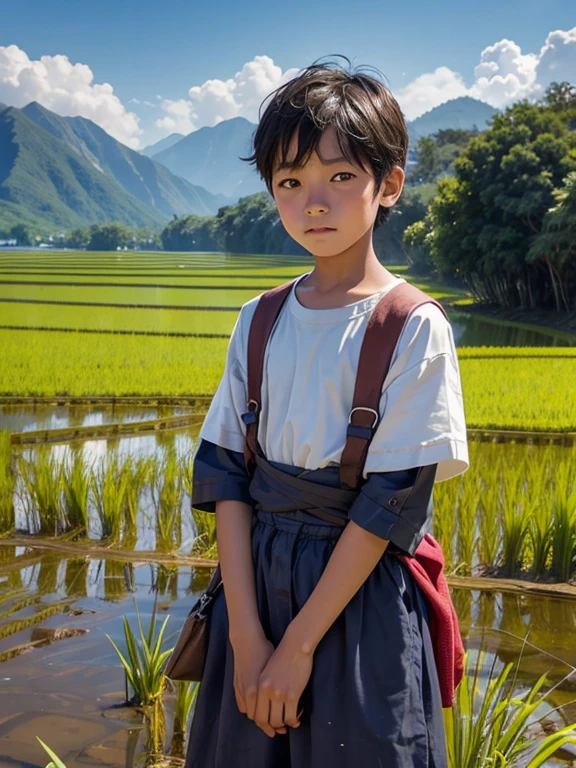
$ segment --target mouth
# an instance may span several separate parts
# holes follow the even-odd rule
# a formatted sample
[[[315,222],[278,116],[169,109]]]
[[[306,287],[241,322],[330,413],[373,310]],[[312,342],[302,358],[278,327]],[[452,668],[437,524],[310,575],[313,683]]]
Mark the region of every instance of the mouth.
[[[319,227],[317,228],[313,228],[306,230],[305,234],[312,233],[318,234],[322,233],[336,231],[336,229],[335,228],[327,227]]]

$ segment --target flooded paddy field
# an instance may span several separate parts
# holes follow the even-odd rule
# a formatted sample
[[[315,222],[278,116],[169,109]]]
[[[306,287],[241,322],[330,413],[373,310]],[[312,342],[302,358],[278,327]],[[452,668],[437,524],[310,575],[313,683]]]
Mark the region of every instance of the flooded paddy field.
[[[126,697],[123,673],[108,635],[120,646],[123,642],[123,616],[135,623],[135,598],[145,624],[156,602],[160,620],[169,615],[165,645],[173,645],[178,631],[196,596],[204,589],[210,572],[206,569],[88,557],[64,557],[31,546],[25,548],[1,544],[0,553],[0,766],[23,768],[43,765],[43,754],[34,737],[39,736],[72,768],[83,766],[123,768],[145,764],[147,744],[146,723],[138,709],[121,706]],[[576,698],[576,679],[561,682],[576,664],[576,651],[573,640],[576,629],[576,601],[547,599],[544,609],[541,598],[455,589],[454,596],[467,646],[471,649],[480,645],[480,628],[489,629],[485,641],[498,667],[521,656],[523,635],[530,630],[529,640],[539,648],[525,647],[519,669],[519,689],[544,671],[549,672],[551,684],[557,686],[548,709]],[[166,722],[164,740],[165,752],[170,752],[174,695],[165,692]],[[576,721],[576,704],[565,705],[565,715]],[[567,764],[569,753],[564,760],[549,761],[549,766]]]

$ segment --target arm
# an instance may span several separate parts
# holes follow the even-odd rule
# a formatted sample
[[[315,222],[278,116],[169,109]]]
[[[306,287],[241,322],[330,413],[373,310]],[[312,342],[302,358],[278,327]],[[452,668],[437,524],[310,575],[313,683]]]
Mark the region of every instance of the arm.
[[[259,676],[274,652],[274,646],[265,636],[258,613],[251,547],[251,531],[252,509],[250,505],[234,500],[218,500],[216,504],[216,521],[218,549],[229,623],[229,637],[234,656],[234,690],[239,711],[254,719]],[[259,725],[269,737],[273,737],[276,732],[287,733],[283,724],[273,729],[267,721]]]
[[[232,645],[246,637],[253,637],[262,632],[257,606],[254,573],[251,551],[251,531],[252,509],[248,504],[234,500],[222,500],[216,502],[216,525],[218,549],[229,620],[229,634]]]

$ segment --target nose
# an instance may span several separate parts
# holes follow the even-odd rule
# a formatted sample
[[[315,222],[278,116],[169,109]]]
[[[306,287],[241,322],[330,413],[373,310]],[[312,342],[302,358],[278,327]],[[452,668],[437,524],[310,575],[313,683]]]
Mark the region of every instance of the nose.
[[[306,206],[306,213],[309,215],[319,215],[327,213],[329,209],[327,205],[323,204],[310,204]]]

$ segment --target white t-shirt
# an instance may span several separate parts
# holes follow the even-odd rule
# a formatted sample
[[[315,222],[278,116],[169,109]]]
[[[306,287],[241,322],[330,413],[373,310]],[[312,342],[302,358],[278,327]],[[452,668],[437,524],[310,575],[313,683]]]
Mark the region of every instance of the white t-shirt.
[[[267,459],[308,469],[315,469],[338,463],[346,441],[346,430],[353,399],[357,366],[367,321],[379,299],[404,279],[397,278],[381,292],[343,307],[328,309],[307,309],[298,300],[293,286],[273,329],[265,354],[258,439]],[[469,466],[467,437],[459,368],[451,325],[437,306],[427,302],[410,314],[398,340],[382,390],[379,408],[381,419],[369,448],[363,474],[378,471],[391,471],[438,463],[436,482],[462,474]],[[241,416],[247,409],[247,343],[251,320],[260,295],[243,304],[229,342],[225,370],[200,432],[200,437],[230,450],[243,451],[245,431]]]

